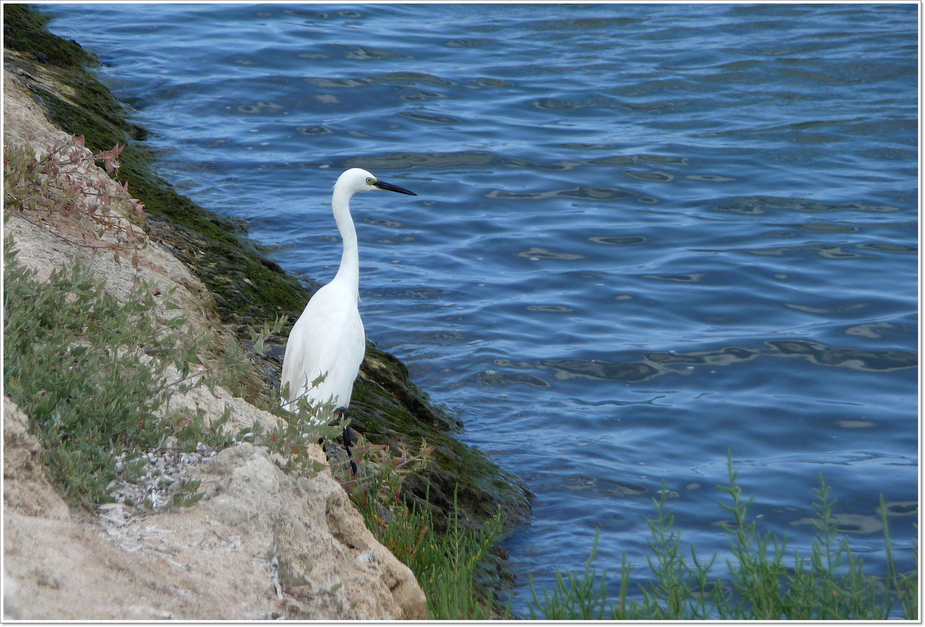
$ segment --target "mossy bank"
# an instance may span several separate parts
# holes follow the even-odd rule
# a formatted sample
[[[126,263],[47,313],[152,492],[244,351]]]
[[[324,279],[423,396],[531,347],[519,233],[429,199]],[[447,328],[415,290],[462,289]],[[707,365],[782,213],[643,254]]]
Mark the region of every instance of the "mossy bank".
[[[97,153],[124,144],[118,178],[128,183],[131,194],[143,202],[147,213],[145,229],[191,269],[213,294],[223,323],[246,340],[248,325],[257,326],[286,314],[289,321],[269,359],[250,355],[261,376],[250,393],[259,403],[278,385],[281,344],[309,298],[311,291],[269,259],[258,245],[248,239],[245,224],[212,213],[180,194],[155,172],[153,155],[144,143],[147,131],[127,118],[126,108],[84,68],[97,63],[94,56],[75,42],[64,40],[46,32],[47,18],[26,5],[4,5],[5,67],[19,77],[57,125],[68,133],[84,136],[87,147]],[[396,446],[401,442],[414,446],[423,438],[434,448],[433,461],[423,473],[407,478],[404,488],[407,502],[430,503],[437,526],[444,526],[456,495],[462,524],[478,529],[500,508],[508,524],[524,523],[530,516],[529,491],[521,481],[450,435],[462,425],[435,403],[410,380],[407,368],[396,358],[370,345],[355,387],[351,411],[353,426],[372,442]]]

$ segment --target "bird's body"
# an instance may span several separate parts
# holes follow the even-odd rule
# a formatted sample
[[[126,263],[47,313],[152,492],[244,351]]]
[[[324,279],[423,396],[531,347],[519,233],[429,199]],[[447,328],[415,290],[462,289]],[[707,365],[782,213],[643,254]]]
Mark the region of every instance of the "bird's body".
[[[365,333],[355,297],[351,297],[350,286],[344,281],[334,280],[317,291],[292,329],[287,344],[282,373],[282,385],[289,384],[288,410],[295,411],[295,401],[304,394],[312,405],[331,400],[336,407],[348,407],[351,398],[353,383],[357,375],[365,353]],[[323,379],[313,386],[313,382],[323,375]]]
[[[349,208],[349,200],[355,192],[382,189],[416,196],[408,190],[380,181],[364,170],[354,168],[343,173],[335,184],[332,202],[334,215],[344,246],[340,267],[334,279],[315,293],[293,327],[287,342],[282,371],[281,386],[283,392],[288,391],[281,403],[290,411],[296,411],[298,399],[304,396],[313,407],[330,401],[335,408],[346,410],[350,402],[353,386],[365,353],[365,334],[358,308],[359,296],[359,262],[356,232]]]

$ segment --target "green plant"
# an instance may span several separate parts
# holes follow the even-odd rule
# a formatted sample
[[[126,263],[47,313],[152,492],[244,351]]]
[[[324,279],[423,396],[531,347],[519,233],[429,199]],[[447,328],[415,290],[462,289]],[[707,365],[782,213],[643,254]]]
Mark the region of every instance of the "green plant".
[[[4,296],[4,379],[6,392],[30,418],[33,432],[39,437],[52,480],[61,487],[67,500],[88,505],[107,500],[107,486],[116,478],[114,452],[127,452],[129,457],[148,448],[160,446],[169,436],[191,451],[200,440],[218,448],[226,443],[218,425],[205,426],[199,421],[159,416],[158,410],[173,392],[201,384],[203,377],[195,377],[180,384],[170,383],[175,371],[188,378],[191,363],[198,363],[199,342],[183,331],[183,316],[162,320],[154,313],[151,287],[142,285],[125,304],[110,296],[87,268],[78,264],[52,273],[47,282],[39,282],[32,271],[19,265],[11,238],[5,241]]]
[[[428,599],[428,618],[432,620],[484,620],[507,615],[508,610],[497,607],[491,594],[486,594],[476,583],[477,574],[490,549],[500,538],[504,526],[500,511],[479,531],[470,530],[460,525],[456,495],[446,530],[438,534],[426,497],[423,503],[406,504],[401,497],[401,480],[406,473],[425,466],[431,450],[424,441],[416,454],[411,454],[404,448],[396,457],[387,446],[369,444],[361,437],[355,449],[359,473],[341,481],[364,518],[366,525],[383,545],[412,570]]]
[[[782,600],[780,581],[787,572],[782,563],[786,541],[781,542],[769,532],[763,536],[758,532],[757,523],[748,519],[748,509],[754,497],[743,502],[742,489],[736,484],[737,474],[733,468],[730,454],[728,465],[730,485],[718,487],[731,496],[732,505],[720,503],[721,507],[733,515],[734,523],[722,522],[721,527],[733,537],[731,547],[738,564],[729,559],[727,563],[734,587],[739,596],[738,604],[732,610],[732,616],[749,616],[763,620],[779,620],[785,609]],[[773,554],[769,556],[769,549],[773,542]]]
[[[692,548],[690,565],[680,550],[680,532],[675,529],[673,517],[665,511],[665,490],[656,502],[656,517],[648,521],[652,536],[648,564],[654,580],[637,586],[642,599],[628,600],[630,569],[623,555],[618,603],[609,607],[609,619],[653,620],[727,619],[744,620],[883,620],[891,617],[895,600],[899,601],[905,619],[918,619],[918,582],[915,574],[896,574],[883,499],[881,505],[888,569],[884,584],[864,573],[862,560],[853,555],[848,538],[841,537],[832,511],[836,501],[831,496],[831,490],[822,477],[816,493],[817,532],[808,561],[796,552],[793,567],[784,566],[786,540],[758,532],[756,522],[747,516],[751,499],[744,500],[729,456],[729,486],[718,486],[731,497],[731,504],[720,504],[734,519],[722,525],[731,538],[732,559],[727,560],[728,580],[709,578],[717,556],[704,563]],[[607,591],[606,572],[599,576],[591,567],[597,548],[597,536],[583,574],[556,572],[556,580],[550,592],[543,588],[541,600],[531,581],[530,616],[556,620],[602,619],[606,617]]]
[[[428,596],[428,617],[435,620],[487,620],[495,617],[506,618],[509,612],[508,608],[497,607],[491,592],[483,593],[475,584],[480,563],[485,560],[491,547],[500,539],[503,527],[503,521],[500,511],[479,531],[468,530],[459,524],[458,509],[454,494],[454,511],[450,518],[448,529],[438,544],[437,561],[424,578],[423,586]]]
[[[318,406],[312,405],[305,397],[298,400],[296,412],[291,412],[281,408],[278,402],[274,403],[270,409],[272,413],[281,419],[276,427],[265,432],[258,425],[254,425],[253,439],[282,457],[276,464],[287,474],[295,474],[311,478],[324,469],[327,465],[313,459],[309,453],[309,447],[316,443],[334,439],[341,433],[348,422],[334,412],[333,404],[329,403]]]
[[[887,592],[894,591],[903,611],[903,615],[909,620],[918,620],[918,579],[915,573],[907,574],[897,574],[893,556],[887,521],[887,509],[884,497],[880,495],[880,512],[884,532],[887,561],[887,579],[886,586]],[[917,546],[913,553],[916,564],[916,573],[918,570],[918,550]]]
[[[352,453],[357,469],[356,473],[350,472],[349,466],[334,469],[335,476],[357,505],[363,507],[372,507],[374,503],[388,508],[399,503],[403,480],[406,474],[423,471],[430,462],[433,450],[423,438],[416,452],[411,452],[403,442],[399,444],[399,451],[393,451],[388,445],[377,445],[370,442],[361,434],[356,434],[357,439],[352,449]]]
[[[604,620],[608,599],[607,595],[606,570],[598,577],[591,567],[596,555],[600,531],[596,531],[593,545],[583,573],[568,572],[564,576],[557,568],[555,576],[555,583],[550,592],[543,588],[543,601],[539,598],[531,576],[530,581],[530,588],[532,599],[530,610],[530,620],[538,620],[536,610],[541,609],[544,620]],[[625,607],[626,593],[626,584],[629,580],[629,569],[624,555],[622,563],[621,589],[619,599],[619,607]],[[618,610],[611,610],[612,618],[621,617]]]
[[[66,217],[84,217],[100,233],[106,232],[114,236],[115,241],[75,241],[44,219],[45,224],[54,235],[84,247],[111,250],[118,260],[120,251],[135,250],[145,245],[144,234],[123,220],[123,213],[137,222],[143,221],[145,215],[142,203],[128,194],[127,184],[111,180],[106,177],[88,175],[87,170],[97,161],[102,161],[107,173],[114,174],[120,166],[118,160],[123,148],[117,144],[113,149],[93,155],[85,149],[83,136],[76,136],[67,141],[55,144],[38,154],[31,144],[19,144],[9,141],[4,145],[4,201],[8,209],[17,211],[22,218],[33,223],[45,215],[53,213]],[[132,255],[132,263],[137,266],[137,256]],[[115,208],[122,206],[122,213]]]
[[[475,582],[480,565],[502,533],[503,521],[500,511],[480,532],[467,529],[460,524],[454,494],[454,510],[444,535],[436,533],[430,508],[425,504],[408,507],[396,501],[388,508],[374,495],[357,504],[368,526],[382,544],[411,569],[426,595],[428,602],[428,620],[487,620],[508,615],[508,610],[497,606],[491,594],[482,593]],[[370,484],[369,490],[375,490],[374,484]]]

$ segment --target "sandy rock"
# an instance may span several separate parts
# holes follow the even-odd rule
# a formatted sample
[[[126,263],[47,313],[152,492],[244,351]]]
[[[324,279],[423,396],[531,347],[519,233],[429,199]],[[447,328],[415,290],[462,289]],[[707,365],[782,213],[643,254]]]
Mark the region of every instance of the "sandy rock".
[[[49,486],[31,459],[40,451],[37,442],[22,431],[23,414],[5,398],[5,566],[13,594],[6,608],[9,617],[30,620],[268,619],[280,616],[318,620],[425,619],[427,602],[411,572],[374,539],[339,484],[325,472],[311,479],[290,477],[277,468],[264,449],[245,443],[225,450],[193,472],[207,496],[194,506],[131,519],[120,525],[82,513],[71,512]],[[42,508],[12,495],[27,495],[42,493]],[[321,450],[313,446],[311,453],[323,462]]]
[[[281,422],[280,418],[258,408],[239,397],[235,397],[225,388],[218,386],[212,391],[203,385],[184,392],[172,394],[167,402],[158,411],[162,414],[167,412],[194,415],[201,411],[208,425],[216,422],[222,418],[226,409],[230,410],[230,416],[224,426],[225,432],[233,438],[239,431],[251,429],[256,422],[264,432],[274,430]],[[171,381],[180,379],[180,373],[170,366],[166,374]]]
[[[69,516],[68,508],[45,478],[41,457],[41,447],[37,439],[28,432],[28,417],[11,401],[5,397],[3,409],[4,421],[4,491],[3,496],[5,508],[15,508],[29,516],[38,516],[58,520],[67,520]]]
[[[66,133],[50,124],[36,124],[36,119],[43,119],[45,115],[40,106],[23,86],[23,81],[32,81],[51,91],[59,93],[62,97],[66,97],[61,88],[56,88],[60,83],[52,81],[41,74],[46,70],[41,64],[29,63],[33,70],[31,74],[17,68],[15,74],[8,69],[4,70],[4,99],[5,109],[3,119],[4,135],[7,140],[24,141],[31,137],[40,145],[49,145],[69,138]],[[5,49],[4,54],[7,58],[24,59],[26,55]]]
[[[375,540],[340,485],[325,472],[311,479],[289,477],[280,471],[263,448],[242,444],[223,451],[203,466],[199,477],[209,498],[200,506],[179,514],[168,514],[159,525],[177,532],[171,541],[195,543],[198,536],[221,537],[227,545],[238,545],[248,554],[277,560],[279,584],[286,593],[287,616],[317,620],[344,619],[353,620],[426,618],[425,598],[411,572]],[[321,450],[313,446],[315,458],[323,462]]]
[[[132,252],[123,251],[118,261],[112,252],[81,248],[57,236],[49,229],[38,228],[19,215],[13,214],[5,225],[5,234],[12,235],[20,264],[36,272],[38,280],[47,280],[52,270],[80,262],[88,265],[97,278],[104,281],[106,291],[123,302],[143,284],[152,284],[157,314],[167,320],[182,312],[186,314],[193,329],[200,332],[218,324],[214,301],[204,285],[180,262],[155,244],[149,242],[138,251],[137,268],[131,266]],[[178,306],[176,310],[165,307],[168,300]],[[126,219],[125,228],[137,228],[130,225]]]

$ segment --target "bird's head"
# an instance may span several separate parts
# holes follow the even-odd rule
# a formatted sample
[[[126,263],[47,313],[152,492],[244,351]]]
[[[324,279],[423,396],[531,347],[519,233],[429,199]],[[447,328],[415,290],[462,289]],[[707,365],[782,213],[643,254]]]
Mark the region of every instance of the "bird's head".
[[[369,172],[359,168],[352,168],[340,175],[335,185],[335,189],[339,188],[343,188],[351,194],[363,191],[384,190],[415,196],[418,195],[409,190],[380,180]]]

